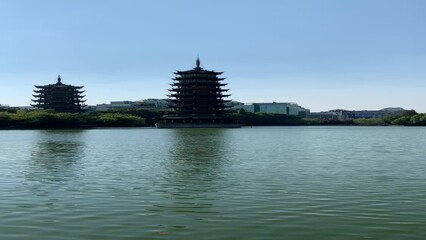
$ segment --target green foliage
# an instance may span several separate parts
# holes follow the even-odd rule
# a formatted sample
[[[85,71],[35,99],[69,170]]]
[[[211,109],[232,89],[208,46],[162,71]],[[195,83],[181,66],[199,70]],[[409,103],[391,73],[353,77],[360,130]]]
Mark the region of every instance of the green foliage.
[[[382,126],[386,125],[386,124],[383,119],[379,118],[369,119],[362,118],[360,119],[355,119],[354,118],[353,123],[357,125],[368,126]]]
[[[153,126],[166,111],[132,109],[128,109],[112,110],[101,112],[73,113],[63,113],[50,110],[36,110],[32,111],[26,110],[0,110],[0,128],[29,128],[75,128],[98,127],[140,127]],[[244,126],[279,126],[312,125],[358,125],[369,126],[392,125],[415,126],[426,126],[426,114],[419,114],[412,110],[404,112],[398,115],[390,116],[380,119],[356,119],[352,121],[345,122],[337,121],[329,121],[318,119],[301,119],[300,117],[281,114],[252,113],[240,110],[240,111],[228,112],[232,117],[239,120]]]
[[[4,128],[9,126],[10,124],[11,119],[10,114],[9,114],[6,112],[0,112],[0,128]]]
[[[133,115],[129,114],[115,113],[104,113],[99,116],[99,121],[101,126],[110,127],[137,127],[144,126],[145,122],[144,119],[138,116]]]
[[[409,110],[405,111],[398,115],[405,117],[406,116],[407,116],[411,117],[417,115],[417,112],[414,110]]]
[[[26,128],[30,129],[35,128],[70,128],[93,127],[119,127],[146,126],[143,118],[129,114],[111,113],[101,114],[103,113],[71,113],[57,112],[50,110],[35,110],[33,111],[19,110],[15,112],[0,112],[0,128]]]
[[[304,118],[303,121],[306,125],[323,125],[324,123],[324,121],[320,119],[314,119]]]
[[[411,117],[409,116],[402,116],[400,117],[395,119],[390,122],[392,126],[393,125],[410,125],[410,121]]]
[[[20,110],[15,112],[2,112],[0,119],[0,126],[5,127],[31,128],[63,128],[78,127],[80,122],[80,117],[78,113],[57,113],[52,111],[42,110],[30,111]]]
[[[239,120],[244,126],[282,126],[301,125],[305,125],[305,123],[300,117],[287,115],[283,114],[277,114],[255,113],[251,113],[244,111],[240,111],[237,113],[232,113],[231,116],[232,117]]]
[[[410,119],[410,124],[414,126],[426,126],[426,114],[419,114],[412,116]]]
[[[415,112],[417,111],[411,110],[400,113],[400,114],[397,115],[386,117],[382,120],[386,123],[390,125],[413,126],[426,126],[426,114],[419,114]]]
[[[154,126],[154,124],[158,122],[159,118],[168,113],[166,112],[168,111],[160,110],[149,110],[133,108],[128,108],[124,109],[115,109],[101,112],[104,113],[115,113],[128,114],[140,117],[144,119],[145,121],[145,126]]]

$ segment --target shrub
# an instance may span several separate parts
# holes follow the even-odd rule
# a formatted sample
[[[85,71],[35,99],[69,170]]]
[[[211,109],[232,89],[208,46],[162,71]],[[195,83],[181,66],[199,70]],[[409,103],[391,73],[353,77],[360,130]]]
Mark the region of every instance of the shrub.
[[[143,118],[129,114],[115,113],[104,113],[99,116],[99,122],[101,126],[110,127],[133,127],[144,126],[145,122]]]

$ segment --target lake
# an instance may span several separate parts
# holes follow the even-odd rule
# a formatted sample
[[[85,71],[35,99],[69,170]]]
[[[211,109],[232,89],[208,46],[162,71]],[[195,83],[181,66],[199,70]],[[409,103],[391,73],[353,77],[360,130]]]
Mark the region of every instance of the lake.
[[[0,131],[0,239],[222,239],[426,239],[426,128],[390,127],[259,127],[235,129],[155,129],[145,128],[77,130],[12,130]]]

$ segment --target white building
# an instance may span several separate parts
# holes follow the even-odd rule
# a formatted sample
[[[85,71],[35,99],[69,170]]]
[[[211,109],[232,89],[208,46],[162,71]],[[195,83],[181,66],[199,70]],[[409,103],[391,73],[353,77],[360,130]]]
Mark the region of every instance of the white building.
[[[168,108],[169,106],[170,100],[168,99],[163,99],[149,98],[140,101],[141,103],[155,106],[157,108]]]
[[[112,101],[108,104],[97,104],[95,108],[97,112],[98,111],[104,111],[112,109],[134,108],[141,109],[151,110],[152,109],[167,109],[169,104],[169,100],[167,99],[144,99],[146,100],[134,101]]]
[[[239,105],[232,107],[232,109],[237,110],[242,109],[248,112],[252,112],[267,113],[282,114],[298,116],[305,116],[309,115],[309,110],[304,108],[300,106],[295,103],[281,103],[274,102],[270,103],[255,103],[249,104]]]
[[[137,105],[137,103],[132,101],[111,101],[110,104],[97,104],[96,106],[96,110],[99,111],[105,111],[110,109],[125,108],[129,108],[133,107]]]
[[[231,108],[231,109],[236,110],[241,110],[241,109],[247,112],[253,112],[253,113],[255,112],[255,108],[254,104],[243,104],[241,105],[236,105]]]

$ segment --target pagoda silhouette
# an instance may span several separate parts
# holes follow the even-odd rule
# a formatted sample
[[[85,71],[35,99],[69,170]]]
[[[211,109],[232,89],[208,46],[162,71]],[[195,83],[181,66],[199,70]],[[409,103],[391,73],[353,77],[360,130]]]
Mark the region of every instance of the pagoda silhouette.
[[[59,75],[55,84],[43,85],[35,85],[36,90],[34,91],[33,97],[37,98],[33,100],[34,104],[30,105],[39,109],[49,109],[54,110],[60,112],[80,112],[85,105],[84,102],[87,101],[82,99],[86,97],[81,94],[85,92],[82,90],[83,86],[75,86],[63,84],[61,80],[61,76]]]
[[[190,70],[184,71],[176,71],[171,85],[170,94],[166,96],[170,98],[170,107],[172,110],[166,116],[165,114],[155,126],[159,128],[214,128],[241,127],[240,123],[227,115],[226,110],[229,106],[227,104],[231,100],[224,100],[231,95],[225,93],[230,89],[223,89],[228,84],[222,82],[226,78],[219,77],[223,72],[210,71],[202,68],[199,58],[196,59],[196,67]]]

